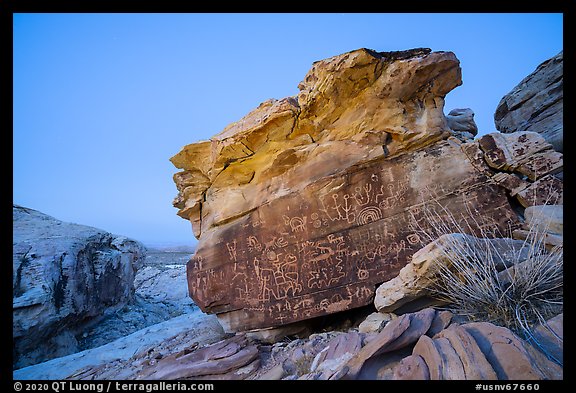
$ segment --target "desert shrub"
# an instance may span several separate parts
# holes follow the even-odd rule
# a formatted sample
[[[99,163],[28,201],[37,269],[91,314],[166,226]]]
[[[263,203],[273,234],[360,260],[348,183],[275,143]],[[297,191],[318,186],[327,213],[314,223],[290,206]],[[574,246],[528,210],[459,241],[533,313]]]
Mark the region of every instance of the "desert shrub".
[[[446,303],[448,309],[455,313],[466,316],[471,320],[491,322],[498,325],[507,327],[525,339],[539,345],[532,332],[532,328],[539,323],[545,325],[546,320],[563,311],[563,248],[558,246],[548,251],[544,245],[546,228],[541,229],[531,228],[521,247],[506,249],[494,245],[490,238],[495,237],[512,237],[510,233],[495,233],[492,228],[490,234],[477,222],[478,212],[469,210],[460,217],[455,217],[446,209],[439,205],[439,209],[426,209],[426,221],[428,228],[414,228],[430,242],[442,237],[443,245],[442,251],[447,262],[438,266],[436,286],[429,289],[434,297]],[[442,236],[454,233],[473,233],[479,236],[467,236],[463,242],[461,236]],[[503,259],[510,268],[500,271]]]

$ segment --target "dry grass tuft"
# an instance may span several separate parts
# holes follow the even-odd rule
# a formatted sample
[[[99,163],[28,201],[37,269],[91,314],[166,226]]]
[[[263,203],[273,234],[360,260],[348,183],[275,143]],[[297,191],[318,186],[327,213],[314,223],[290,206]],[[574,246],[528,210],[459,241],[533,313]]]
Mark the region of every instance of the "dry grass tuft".
[[[433,296],[447,303],[452,312],[466,316],[473,320],[487,321],[509,328],[522,337],[540,346],[532,333],[532,329],[537,323],[545,324],[546,320],[563,311],[563,247],[556,247],[548,252],[544,246],[546,230],[531,229],[521,248],[505,250],[496,247],[490,238],[497,237],[511,237],[511,233],[487,233],[476,219],[478,212],[467,211],[467,215],[457,218],[440,205],[441,213],[429,209],[425,211],[426,221],[431,227],[426,230],[420,227],[415,229],[430,242],[442,237],[444,247],[443,252],[448,264],[439,266],[437,286],[431,289]],[[453,236],[442,236],[450,233],[479,233],[479,237],[469,236],[462,242],[463,237]],[[500,272],[502,259],[512,267]],[[559,363],[558,359],[551,359]]]

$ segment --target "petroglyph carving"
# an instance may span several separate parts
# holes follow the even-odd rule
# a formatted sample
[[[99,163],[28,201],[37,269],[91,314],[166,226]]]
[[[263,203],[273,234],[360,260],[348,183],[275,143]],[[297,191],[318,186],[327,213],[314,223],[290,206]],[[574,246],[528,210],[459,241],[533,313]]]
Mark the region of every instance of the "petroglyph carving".
[[[416,250],[422,247],[430,216],[445,217],[447,208],[459,217],[467,205],[485,228],[500,228],[510,214],[505,193],[495,194],[487,204],[484,188],[497,187],[487,183],[483,175],[467,174],[441,186],[430,186],[423,192],[411,186],[413,157],[409,154],[381,162],[375,161],[365,168],[348,172],[343,176],[325,179],[312,186],[261,206],[236,225],[223,225],[215,239],[225,239],[224,244],[215,242],[200,249],[190,262],[188,276],[191,293],[203,308],[225,315],[230,312],[231,326],[239,330],[276,326],[370,303],[376,285],[395,277]],[[449,154],[459,154],[460,148],[442,155],[428,155],[438,169],[437,160]],[[449,190],[447,184],[454,184],[463,189]],[[442,178],[443,174],[431,172],[430,176]],[[481,221],[480,215],[493,217]],[[257,221],[267,225],[250,225]]]
[[[417,245],[421,244],[421,240],[419,235],[415,233],[412,233],[407,236],[408,243],[411,245]]]
[[[278,248],[283,248],[287,246],[288,244],[286,240],[282,237],[280,237],[276,239],[274,243]]]
[[[272,250],[268,250],[267,257],[270,262],[265,265],[256,257],[254,259],[254,270],[259,283],[259,294],[258,299],[262,301],[268,301],[272,298],[277,300],[286,299],[288,295],[294,296],[302,291],[302,286],[299,282],[298,261],[296,256],[290,253],[284,254],[278,254]]]
[[[358,205],[359,206],[366,206],[370,201],[372,186],[372,184],[368,183],[363,186],[363,190],[361,187],[356,187],[353,196],[354,199]]]
[[[345,275],[344,268],[341,259],[333,258],[336,253],[331,247],[323,246],[317,241],[314,252],[310,253],[311,259],[304,263],[305,268],[304,270],[309,272],[307,283],[308,288],[325,288],[338,283]]]
[[[329,234],[327,238],[329,243],[332,244],[336,244],[345,242],[344,241],[343,236],[337,236],[333,234]]]
[[[262,246],[261,244],[255,236],[249,236],[247,240],[247,241],[248,250],[251,252],[255,251],[259,252],[262,251]]]
[[[289,225],[293,233],[294,232],[304,231],[307,220],[306,216],[301,217],[297,217],[297,216],[291,218],[285,215],[283,215],[283,220],[284,218],[285,225]]]
[[[194,255],[190,260],[190,265],[192,270],[195,271],[199,271],[203,269],[203,258],[202,256]]]
[[[226,246],[230,256],[230,259],[235,262],[237,261],[237,253],[236,249],[237,243],[235,238],[232,242],[233,243],[228,242],[227,241]]]
[[[360,225],[364,225],[368,223],[380,220],[382,216],[381,210],[375,206],[367,206],[362,209],[358,215],[356,222]]]
[[[340,194],[331,194],[332,201],[332,206],[327,207],[324,201],[324,198],[319,199],[323,207],[320,210],[326,214],[332,222],[336,221],[340,221],[344,220],[349,223],[354,223],[355,219],[355,213],[351,211],[353,210],[352,206],[349,201],[350,195],[345,193],[342,198],[343,200],[343,204],[339,203]],[[333,211],[332,213],[329,211]],[[336,213],[337,215],[333,214]]]

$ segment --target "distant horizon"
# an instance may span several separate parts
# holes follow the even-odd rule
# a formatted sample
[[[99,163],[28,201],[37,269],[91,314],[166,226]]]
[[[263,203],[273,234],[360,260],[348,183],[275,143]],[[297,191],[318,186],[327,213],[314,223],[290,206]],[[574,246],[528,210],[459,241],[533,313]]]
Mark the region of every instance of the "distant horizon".
[[[90,226],[137,240],[146,245],[197,246],[190,222],[178,217],[171,201],[178,194],[171,177],[178,171],[168,160],[187,144],[209,139],[268,99],[294,96],[313,62],[361,48],[382,52],[424,47],[437,51],[453,51],[461,63],[463,84],[446,95],[444,114],[455,108],[472,108],[480,135],[496,131],[493,116],[500,99],[544,61],[563,51],[563,15],[559,13],[523,14],[117,14],[13,14],[13,203],[42,212],[63,221]],[[315,26],[311,30],[299,26]]]
[[[105,228],[97,227],[79,222],[62,220],[55,216],[29,206],[24,206],[13,201],[13,206],[18,206],[23,208],[35,210],[39,212],[47,215],[55,219],[68,223],[90,227],[103,231],[108,232],[114,235],[120,236],[124,236],[141,243],[148,248],[162,249],[167,248],[181,248],[186,247],[192,249],[196,249],[197,243],[191,245],[189,241],[181,242],[183,241],[173,240],[162,241],[152,240],[147,240],[145,241],[132,237],[119,233],[115,233],[110,231]]]

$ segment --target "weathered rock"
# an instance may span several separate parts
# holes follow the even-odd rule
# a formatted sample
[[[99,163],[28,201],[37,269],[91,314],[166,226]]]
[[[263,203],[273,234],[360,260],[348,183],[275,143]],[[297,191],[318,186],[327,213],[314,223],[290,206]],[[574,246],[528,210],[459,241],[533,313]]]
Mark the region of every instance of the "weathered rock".
[[[78,350],[75,336],[107,310],[122,307],[132,298],[134,291],[133,283],[136,270],[141,266],[146,249],[138,242],[94,228],[76,224],[66,223],[34,210],[14,205],[13,213],[13,308],[14,368],[19,368],[60,356],[65,356]]]
[[[517,193],[528,187],[531,183],[521,179],[523,178],[519,174],[513,173],[499,172],[493,176],[492,175],[492,180],[509,191],[511,196],[516,196]]]
[[[535,240],[541,243],[550,251],[557,250],[563,246],[563,205],[535,205],[526,207],[524,213],[525,221],[520,228],[514,230],[511,236],[515,239],[522,240],[529,243]]]
[[[192,312],[143,329],[104,345],[16,370],[13,373],[13,378],[19,380],[49,380],[76,379],[135,379],[139,371],[151,361],[155,362],[155,357],[164,357],[170,354],[181,352],[195,343],[201,346],[218,342],[224,338],[224,333],[215,316],[203,314],[200,310]]]
[[[459,63],[453,53],[422,50],[406,52],[401,56],[361,49],[314,63],[313,67],[299,86],[301,91],[296,99],[269,100],[210,140],[186,146],[170,160],[175,166],[185,170],[174,177],[179,193],[174,205],[180,209],[179,214],[193,223],[197,236],[213,227],[245,214],[270,200],[300,189],[312,181],[359,162],[380,156],[384,145],[390,155],[411,146],[426,144],[433,140],[437,140],[447,132],[446,122],[442,111],[444,95],[461,83]],[[282,181],[273,180],[282,174]]]
[[[405,332],[410,326],[410,319],[409,314],[405,314],[389,322],[381,332],[363,347],[361,351],[354,356],[346,365],[347,371],[345,378],[350,379],[355,379],[358,375],[367,360],[383,352],[383,349],[389,344],[393,342]]]
[[[242,330],[276,326],[369,304],[372,300],[374,285],[395,277],[411,255],[423,245],[423,239],[411,229],[411,225],[426,226],[425,205],[432,195],[455,216],[466,210],[469,204],[486,215],[477,217],[490,230],[499,228],[503,231],[506,224],[517,219],[502,190],[486,182],[486,177],[475,169],[457,145],[444,142],[390,159],[377,160],[313,183],[301,190],[270,202],[248,214],[205,234],[188,266],[188,279],[191,296],[204,311],[217,313],[227,331]]]
[[[438,368],[442,370],[442,380],[465,380],[466,376],[463,363],[448,339],[440,337],[433,340],[434,344],[438,351],[442,362],[438,367]],[[430,370],[436,367],[428,363],[427,363]]]
[[[563,247],[563,236],[549,233],[538,234],[539,239],[546,248],[547,250],[551,251],[560,247]],[[513,231],[512,235],[514,239],[525,241],[534,239],[535,235],[534,232],[528,230],[522,229],[517,229]]]
[[[430,380],[443,380],[443,359],[433,339],[423,334],[417,342],[413,350],[413,356],[418,356],[422,358],[427,366]]]
[[[484,154],[484,159],[491,168],[516,172],[516,174],[505,173],[499,172],[493,175],[488,175],[496,182],[510,191],[510,196],[515,196],[520,203],[525,207],[536,205],[550,205],[563,203],[563,179],[556,175],[563,172],[563,154],[552,150],[552,146],[540,135],[534,132],[520,131],[508,134],[493,133],[485,135],[477,141]]]
[[[463,328],[472,335],[485,356],[492,366],[499,380],[538,380],[551,378],[555,379],[562,373],[558,366],[545,358],[535,359],[533,353],[531,354],[526,348],[524,342],[515,335],[508,329],[491,324],[487,322],[476,322],[463,325]]]
[[[134,285],[139,295],[145,300],[151,303],[156,303],[164,305],[174,313],[182,313],[191,311],[194,305],[187,292],[187,283],[185,279],[186,273],[185,265],[174,265],[164,266],[147,266],[139,270],[134,281]]]
[[[530,180],[534,181],[543,176],[549,174],[557,174],[563,170],[563,154],[552,150],[545,150],[531,156],[529,160],[523,162],[515,168],[515,171],[523,175],[527,176]]]
[[[526,226],[536,231],[550,232],[559,235],[563,235],[563,205],[536,205],[525,208],[524,215],[526,222]]]
[[[427,308],[420,311],[409,314],[410,322],[410,327],[403,332],[400,336],[391,343],[388,344],[383,350],[383,352],[389,352],[409,345],[415,342],[428,331],[436,315],[436,311],[431,308]]]
[[[418,355],[411,355],[401,360],[399,365],[395,367],[394,372],[393,379],[398,380],[430,380],[430,373],[428,367],[426,363],[422,357]]]
[[[448,126],[452,131],[459,133],[469,133],[472,137],[476,136],[478,132],[477,126],[474,120],[474,113],[472,109],[468,108],[458,108],[450,111],[446,118]]]
[[[536,70],[525,78],[505,96],[501,100],[494,115],[496,128],[503,133],[508,133],[518,131],[531,131],[541,133],[546,140],[552,144],[557,151],[563,152],[563,51],[539,65]]]
[[[458,259],[463,252],[469,255],[477,255],[477,260],[484,260],[482,253],[491,255],[496,269],[501,270],[525,258],[528,254],[528,249],[522,241],[504,238],[500,239],[486,239],[463,234],[445,234],[413,254],[411,262],[401,269],[398,276],[380,285],[376,291],[374,302],[375,307],[381,312],[392,312],[409,302],[430,294],[437,280],[440,269],[451,268],[452,261]]]
[[[335,376],[352,357],[358,353],[362,347],[362,335],[355,332],[348,333],[339,335],[330,341],[329,345],[314,358],[310,371],[315,372],[321,372],[319,379],[330,379]]]
[[[550,150],[551,146],[540,134],[533,132],[515,132],[510,134],[492,133],[482,136],[478,141],[480,147],[485,154],[485,159],[489,166],[495,169],[502,170],[512,171],[516,169],[520,166],[532,160],[535,155]],[[539,177],[548,174],[543,172]]]
[[[563,205],[563,181],[552,175],[547,175],[532,183],[531,185],[518,192],[516,196],[519,202],[525,207],[544,205]]]
[[[535,339],[531,342],[536,348],[561,365],[563,364],[563,313],[549,320],[544,324],[538,325],[532,332]]]
[[[434,337],[435,335],[449,326],[452,320],[453,314],[449,311],[443,310],[445,311],[437,311],[432,321],[429,330],[425,333],[430,337]]]
[[[361,323],[358,328],[359,332],[363,333],[376,332],[380,332],[385,325],[389,322],[398,317],[392,313],[385,313],[375,312],[366,317],[366,319]]]
[[[189,297],[186,278],[186,263],[191,254],[166,252],[148,249],[144,262],[145,266],[137,271],[134,281],[135,291],[133,301],[118,310],[111,310],[105,313],[102,319],[92,326],[84,330],[78,340],[80,350],[91,349],[111,342],[119,338],[127,336],[137,331],[173,318],[180,315],[198,310]],[[184,264],[180,261],[185,258]]]
[[[464,372],[464,379],[469,380],[496,380],[497,376],[494,370],[482,352],[474,339],[463,326],[453,325],[437,334],[433,339],[442,338],[447,339],[450,344],[454,349],[462,364]]]
[[[150,368],[139,374],[137,379],[174,379],[197,378],[203,376],[209,376],[213,378],[218,375],[225,374],[251,364],[258,357],[258,350],[257,346],[250,344],[245,336],[239,335],[223,340],[192,352],[185,350],[158,360],[154,368]]]
[[[346,369],[342,376],[347,379],[355,379],[360,373],[366,361],[381,354],[394,351],[407,346],[417,341],[423,335],[427,332],[435,316],[435,309],[428,308],[415,313],[405,314],[389,322],[379,334],[368,343],[353,357],[346,363]]]
[[[286,373],[284,369],[281,364],[278,364],[257,378],[257,379],[264,380],[279,380],[283,379],[286,375]]]
[[[275,328],[264,329],[246,332],[246,336],[266,343],[273,343],[278,341],[288,336],[298,336],[305,335],[310,333],[309,328],[305,322],[298,322],[290,324]]]

